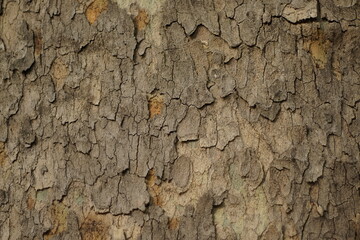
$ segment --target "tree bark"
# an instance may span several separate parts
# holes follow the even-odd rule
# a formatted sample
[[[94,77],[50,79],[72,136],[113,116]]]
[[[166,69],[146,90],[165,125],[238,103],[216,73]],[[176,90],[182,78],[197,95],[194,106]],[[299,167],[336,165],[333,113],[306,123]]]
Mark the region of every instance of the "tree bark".
[[[353,0],[133,0],[0,0],[0,240],[27,239],[265,239],[360,239],[360,2]]]

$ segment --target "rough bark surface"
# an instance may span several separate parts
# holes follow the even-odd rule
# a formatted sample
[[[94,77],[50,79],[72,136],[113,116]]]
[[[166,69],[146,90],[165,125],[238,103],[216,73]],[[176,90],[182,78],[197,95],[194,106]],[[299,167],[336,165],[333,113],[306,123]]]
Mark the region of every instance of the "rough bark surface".
[[[360,239],[360,2],[354,0],[90,0],[0,0],[0,239],[155,239]]]

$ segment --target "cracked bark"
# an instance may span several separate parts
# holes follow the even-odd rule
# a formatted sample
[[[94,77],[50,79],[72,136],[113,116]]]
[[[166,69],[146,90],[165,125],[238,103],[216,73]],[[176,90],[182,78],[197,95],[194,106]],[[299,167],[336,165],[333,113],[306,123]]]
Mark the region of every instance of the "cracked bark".
[[[301,239],[360,239],[360,37],[360,4],[354,0],[284,0],[280,1],[258,0],[157,0],[78,0],[74,1],[34,0],[0,0],[0,239]]]

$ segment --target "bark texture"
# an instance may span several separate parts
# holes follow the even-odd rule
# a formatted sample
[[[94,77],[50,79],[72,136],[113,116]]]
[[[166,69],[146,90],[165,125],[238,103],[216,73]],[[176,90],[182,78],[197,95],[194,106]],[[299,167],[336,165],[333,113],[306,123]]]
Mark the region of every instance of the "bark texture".
[[[354,0],[90,0],[0,0],[0,240],[27,239],[250,239],[360,239],[360,2]]]

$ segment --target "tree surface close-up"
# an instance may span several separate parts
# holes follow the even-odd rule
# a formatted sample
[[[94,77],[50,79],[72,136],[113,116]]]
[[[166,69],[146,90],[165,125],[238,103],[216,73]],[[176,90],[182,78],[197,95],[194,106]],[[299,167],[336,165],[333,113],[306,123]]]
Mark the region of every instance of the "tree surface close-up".
[[[131,239],[154,240],[170,239],[269,240],[360,240],[360,1],[356,0],[0,0],[0,240],[120,240]]]

